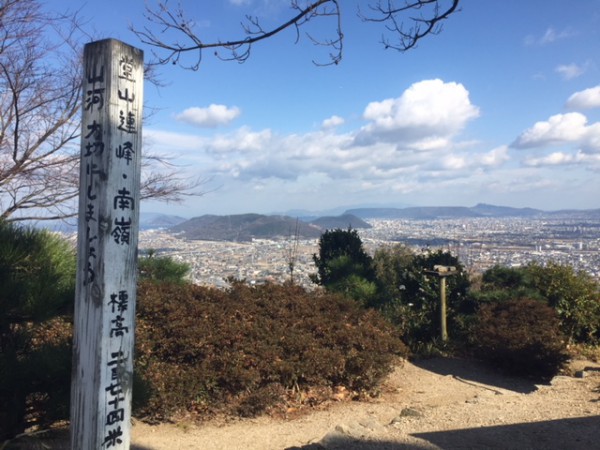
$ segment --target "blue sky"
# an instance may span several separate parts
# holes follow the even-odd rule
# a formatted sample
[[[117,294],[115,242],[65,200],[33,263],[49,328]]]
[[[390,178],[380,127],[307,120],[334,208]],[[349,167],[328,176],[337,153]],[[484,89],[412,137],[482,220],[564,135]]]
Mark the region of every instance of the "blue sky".
[[[171,213],[190,217],[205,214],[269,213],[300,209],[324,211],[339,207],[372,205],[399,206],[474,205],[479,202],[550,210],[600,207],[600,0],[462,0],[461,11],[446,20],[441,34],[427,38],[407,54],[384,49],[379,41],[384,30],[381,25],[361,22],[356,16],[356,5],[364,1],[343,1],[344,60],[338,66],[316,67],[311,61],[326,61],[327,49],[315,47],[303,34],[296,45],[294,32],[287,32],[255,46],[246,64],[220,61],[207,52],[197,73],[169,65],[158,69],[166,87],[146,86],[146,104],[158,110],[144,125],[144,141],[150,152],[171,156],[182,174],[209,180],[198,189],[207,193],[178,204],[146,203],[145,210]],[[181,0],[182,7],[195,22],[196,31],[205,41],[242,37],[241,22],[246,14],[259,15],[266,27],[291,15],[286,0]],[[65,0],[50,5],[58,10],[78,9],[96,38],[113,37],[143,49],[149,59],[152,51],[127,29],[128,23],[143,27],[144,0],[88,2]],[[333,35],[332,22],[317,21],[305,30],[320,36]]]

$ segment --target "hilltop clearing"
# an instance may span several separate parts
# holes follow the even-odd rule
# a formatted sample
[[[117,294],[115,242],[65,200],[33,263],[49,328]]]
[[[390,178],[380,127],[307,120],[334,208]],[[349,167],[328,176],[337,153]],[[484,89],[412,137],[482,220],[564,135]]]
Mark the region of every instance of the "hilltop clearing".
[[[571,365],[572,376],[558,375],[547,385],[536,385],[526,380],[502,376],[470,361],[437,358],[401,364],[387,379],[379,397],[367,402],[335,402],[304,413],[290,411],[287,418],[262,417],[250,420],[214,421],[199,425],[184,422],[152,426],[137,422],[133,428],[133,449],[269,450],[298,449],[307,450],[330,449],[361,450],[481,448],[492,449],[593,449],[600,440],[600,365],[586,361],[574,361]]]

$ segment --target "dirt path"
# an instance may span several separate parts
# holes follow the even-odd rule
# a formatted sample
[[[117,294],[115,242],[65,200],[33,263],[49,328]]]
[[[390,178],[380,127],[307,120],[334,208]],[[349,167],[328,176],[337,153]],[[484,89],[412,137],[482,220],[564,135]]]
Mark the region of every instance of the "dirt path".
[[[370,402],[336,402],[326,409],[312,412],[295,419],[274,419],[269,417],[225,423],[210,423],[197,426],[190,424],[150,426],[137,422],[133,428],[133,450],[176,450],[191,449],[214,450],[292,450],[345,449],[349,450],[430,449],[600,449],[600,365],[582,361],[576,361],[571,369],[584,377],[556,376],[549,385],[535,385],[525,380],[503,377],[473,362],[451,359],[430,359],[401,365],[388,377],[378,398]]]

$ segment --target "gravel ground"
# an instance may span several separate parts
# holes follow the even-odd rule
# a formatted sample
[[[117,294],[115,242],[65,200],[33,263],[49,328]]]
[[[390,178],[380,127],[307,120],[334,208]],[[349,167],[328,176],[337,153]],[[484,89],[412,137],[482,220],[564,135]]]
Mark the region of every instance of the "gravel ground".
[[[267,417],[229,422],[211,422],[198,425],[183,423],[151,426],[138,422],[134,423],[132,449],[143,450],[177,450],[182,449],[225,450],[309,450],[466,449],[585,449],[600,448],[600,365],[586,361],[572,361],[570,371],[574,376],[555,376],[548,385],[536,385],[526,380],[502,376],[474,362],[457,359],[436,358],[400,364],[387,379],[378,398],[367,402],[340,401],[294,418],[282,419]]]

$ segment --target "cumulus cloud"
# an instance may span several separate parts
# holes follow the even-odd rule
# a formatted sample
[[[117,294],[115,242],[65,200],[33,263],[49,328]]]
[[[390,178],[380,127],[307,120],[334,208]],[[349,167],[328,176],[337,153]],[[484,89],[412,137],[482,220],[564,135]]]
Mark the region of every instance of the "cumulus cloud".
[[[522,162],[524,166],[535,168],[577,165],[584,165],[585,169],[595,171],[600,170],[598,163],[600,162],[600,122],[589,124],[587,117],[578,112],[559,114],[552,116],[546,121],[537,122],[534,126],[524,131],[511,146],[521,149],[533,149],[533,153],[524,158]],[[558,146],[562,148],[557,151],[549,152],[549,149]]]
[[[344,119],[336,115],[324,120],[322,124],[322,128],[325,129],[330,129],[344,124]]]
[[[581,160],[581,153],[574,154],[576,155],[563,152],[554,152],[548,155],[540,157],[529,157],[524,160],[524,164],[528,166],[540,167],[541,166],[550,166],[572,164],[577,162]]]
[[[363,128],[342,132],[335,129],[345,121],[336,115],[324,120],[320,129],[305,133],[281,134],[269,129],[256,130],[246,127],[209,136],[178,135],[150,129],[149,134],[164,148],[179,150],[191,165],[209,173],[225,185],[231,183],[248,186],[248,190],[255,188],[270,189],[277,185],[280,193],[284,186],[289,190],[308,180],[319,180],[319,186],[335,184],[341,195],[378,189],[390,193],[429,189],[433,185],[459,185],[472,178],[501,167],[509,160],[508,147],[504,146],[491,149],[481,148],[481,143],[474,141],[459,141],[457,137],[467,124],[479,115],[479,109],[470,102],[468,90],[459,83],[446,83],[440,80],[428,80],[414,84],[397,98],[371,102],[364,109],[364,118],[369,121]]]
[[[477,164],[481,166],[492,167],[496,167],[501,165],[506,162],[510,159],[508,152],[509,149],[508,146],[501,146],[486,153],[480,155],[476,158]]]
[[[582,150],[586,153],[600,153],[600,123],[594,123],[588,127],[584,136],[580,144]]]
[[[594,87],[583,90],[575,93],[570,96],[566,104],[567,108],[574,110],[582,110],[596,108],[600,108],[600,85]]]
[[[233,133],[215,136],[206,146],[206,150],[211,153],[228,155],[228,154],[251,153],[259,152],[264,149],[268,149],[272,140],[272,134],[271,130],[267,129],[257,132],[253,131],[248,127],[242,127]]]
[[[534,126],[526,130],[518,137],[513,146],[517,148],[533,148],[579,141],[586,135],[586,129],[587,119],[582,113],[573,112],[565,114],[559,114],[552,116],[546,121],[540,121],[534,124]]]
[[[238,107],[228,107],[224,105],[212,104],[206,108],[194,107],[189,108],[180,113],[175,116],[176,120],[191,124],[199,127],[214,128],[228,124],[239,116],[242,113]]]
[[[470,102],[469,93],[462,84],[434,79],[415,83],[399,97],[369,103],[364,111],[363,118],[371,122],[361,129],[357,136],[357,143],[362,145],[377,141],[402,142],[409,148],[425,150],[432,150],[442,148],[448,144],[448,140],[464,129],[469,121],[479,116],[479,109]]]
[[[582,75],[585,71],[584,67],[578,65],[573,63],[573,64],[564,65],[560,65],[555,68],[555,72],[557,72],[560,76],[566,80],[574,79]]]

